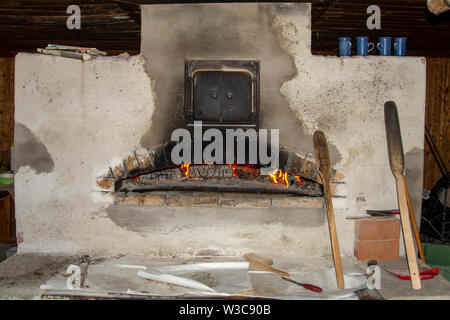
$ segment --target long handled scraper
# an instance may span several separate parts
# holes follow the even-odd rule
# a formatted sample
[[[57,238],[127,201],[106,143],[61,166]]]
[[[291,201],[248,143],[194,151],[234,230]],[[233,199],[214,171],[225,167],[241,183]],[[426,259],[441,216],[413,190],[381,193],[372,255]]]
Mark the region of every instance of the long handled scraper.
[[[417,290],[421,288],[421,284],[419,274],[417,262],[417,258],[414,246],[409,215],[406,192],[406,183],[404,173],[404,156],[401,136],[398,116],[396,104],[391,101],[387,101],[384,106],[385,123],[389,158],[390,166],[396,182],[397,194],[404,242],[410,275],[413,289]]]

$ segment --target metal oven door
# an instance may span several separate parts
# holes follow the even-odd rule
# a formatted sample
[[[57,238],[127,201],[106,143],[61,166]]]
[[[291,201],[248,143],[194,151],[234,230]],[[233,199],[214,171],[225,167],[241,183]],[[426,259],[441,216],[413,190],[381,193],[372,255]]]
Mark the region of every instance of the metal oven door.
[[[202,121],[203,126],[207,127],[228,128],[253,128],[258,129],[259,125],[259,61],[249,60],[185,60],[185,78],[184,113],[185,123],[188,128],[193,128],[195,121]]]
[[[235,71],[198,71],[193,76],[194,83],[193,94],[193,110],[194,120],[210,121],[220,123],[232,123],[236,122],[243,123],[247,122],[251,120],[252,106],[252,78],[250,73]]]

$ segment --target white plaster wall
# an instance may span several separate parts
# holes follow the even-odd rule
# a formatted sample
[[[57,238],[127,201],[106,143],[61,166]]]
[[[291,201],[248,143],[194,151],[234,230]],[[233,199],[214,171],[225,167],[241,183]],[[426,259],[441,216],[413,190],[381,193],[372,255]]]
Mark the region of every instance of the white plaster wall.
[[[286,15],[278,18],[277,23],[283,30],[285,49],[294,55],[299,73],[295,78],[283,85],[281,92],[289,101],[290,106],[302,121],[305,133],[313,134],[316,129],[324,132],[329,143],[335,144],[343,159],[334,167],[345,174],[347,199],[346,210],[336,210],[336,220],[340,244],[345,254],[353,254],[354,222],[344,217],[363,215],[366,209],[398,209],[395,182],[389,166],[384,119],[384,103],[391,100],[396,102],[399,115],[404,151],[405,155],[419,151],[420,175],[417,179],[422,182],[424,137],[426,70],[426,59],[421,57],[382,57],[378,56],[352,57],[316,56],[311,54],[310,11],[305,9],[303,17],[296,15]],[[422,197],[422,183],[409,185],[411,195],[417,199]],[[415,209],[416,221],[420,223],[420,204]],[[399,253],[404,254],[404,248],[401,244]],[[404,163],[408,169],[408,157]]]
[[[52,173],[37,173],[29,167],[21,167],[15,176],[16,218],[20,251],[67,252],[87,251],[91,247],[94,251],[123,250],[121,238],[127,237],[127,233],[100,214],[92,215],[106,206],[110,199],[102,199],[102,193],[90,193],[98,173],[106,171],[110,159],[114,156],[123,156],[138,147],[140,136],[149,128],[153,105],[151,81],[143,70],[143,61],[139,56],[107,57],[87,62],[43,55],[21,53],[16,56],[15,83],[15,122],[27,126],[38,140],[45,145],[55,164]]]
[[[330,253],[327,226],[300,230],[284,225],[240,225],[220,227],[220,222],[215,221],[213,226],[180,230],[167,230],[155,229],[148,232],[133,232],[112,222],[104,211],[110,204],[110,199],[102,199],[101,193],[92,193],[92,183],[99,172],[104,171],[110,159],[117,156],[121,157],[139,147],[140,139],[148,130],[155,106],[151,77],[145,72],[144,60],[141,56],[125,57],[102,57],[88,62],[36,54],[19,54],[16,58],[15,122],[25,125],[45,145],[55,164],[52,173],[38,173],[29,167],[23,167],[16,173],[15,184],[17,228],[19,239],[19,251],[66,252],[157,254],[189,253],[213,245],[222,253],[241,254],[256,244],[268,251],[272,248],[278,255],[289,254],[304,247],[318,255]],[[312,56],[310,50],[310,4],[303,4],[304,10],[281,14],[276,17],[276,23],[282,30],[284,48],[294,56],[298,71],[298,76],[282,85],[281,92],[304,125],[299,129],[310,135],[317,129],[323,130],[329,142],[335,145],[343,159],[335,166],[345,174],[347,199],[337,199],[336,204],[336,220],[342,255],[353,255],[354,221],[344,217],[363,214],[365,209],[397,208],[394,180],[389,168],[385,136],[383,106],[385,101],[394,100],[398,106],[405,154],[414,150],[423,151],[423,136],[425,89],[425,59],[413,57],[353,57],[347,58]],[[416,186],[411,195],[417,195],[422,189]],[[245,240],[245,234],[257,235]]]

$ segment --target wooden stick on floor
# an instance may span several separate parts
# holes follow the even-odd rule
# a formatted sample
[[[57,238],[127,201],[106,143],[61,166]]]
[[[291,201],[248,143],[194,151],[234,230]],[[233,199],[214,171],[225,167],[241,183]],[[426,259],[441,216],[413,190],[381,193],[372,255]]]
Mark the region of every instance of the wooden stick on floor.
[[[327,213],[328,223],[331,242],[332,251],[336,274],[338,288],[343,288],[345,287],[340,254],[339,245],[334,216],[334,209],[332,203],[330,185],[331,165],[329,155],[327,142],[324,134],[320,131],[316,131],[313,136],[315,151],[315,159],[318,172],[319,175],[322,180]]]

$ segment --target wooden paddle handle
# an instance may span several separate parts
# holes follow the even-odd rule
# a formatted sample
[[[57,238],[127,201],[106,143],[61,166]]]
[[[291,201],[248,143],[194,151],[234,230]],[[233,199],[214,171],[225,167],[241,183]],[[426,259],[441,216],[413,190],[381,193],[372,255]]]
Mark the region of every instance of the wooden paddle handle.
[[[411,280],[413,289],[417,290],[421,289],[421,285],[417,262],[416,254],[413,241],[409,216],[406,192],[406,183],[403,174],[397,173],[394,174],[395,176],[400,214],[403,236],[405,248]]]
[[[266,265],[251,261],[249,264],[249,265],[251,269],[255,269],[262,270],[275,273],[278,274],[283,277],[290,277],[290,274],[286,272],[276,269]]]
[[[335,222],[333,206],[331,196],[330,181],[331,165],[328,148],[328,144],[324,133],[320,131],[315,131],[313,137],[313,141],[315,152],[315,158],[317,170],[323,184],[324,195],[326,206],[329,230],[336,275],[338,288],[342,289],[345,287],[338,241]]]
[[[412,207],[410,198],[408,190],[406,183],[405,184],[405,190],[408,208],[408,209],[410,216],[411,222],[413,229],[416,242],[419,253],[419,256],[422,261],[426,263],[426,261],[423,250],[421,242],[419,233],[415,219],[414,213]]]
[[[325,177],[321,176],[323,182],[324,194],[325,201],[326,205],[327,215],[329,230],[331,241],[332,251],[335,268],[338,288],[342,289],[345,288],[340,252],[338,239],[334,215],[334,209],[332,203],[331,193],[330,188],[329,179]]]

